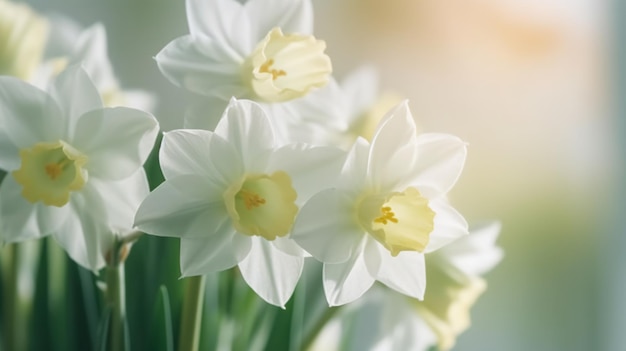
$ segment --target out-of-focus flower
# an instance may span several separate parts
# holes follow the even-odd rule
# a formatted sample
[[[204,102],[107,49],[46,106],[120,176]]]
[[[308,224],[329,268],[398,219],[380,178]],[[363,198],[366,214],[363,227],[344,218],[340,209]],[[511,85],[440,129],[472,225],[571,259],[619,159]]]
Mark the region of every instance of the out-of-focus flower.
[[[495,266],[502,259],[502,250],[494,244],[501,228],[497,222],[472,230],[470,234],[431,254],[426,255],[428,280],[428,287],[423,302],[399,294],[389,289],[379,288],[369,292],[353,306],[349,306],[321,332],[318,343],[350,345],[345,350],[375,350],[380,351],[403,350],[425,351],[435,344],[439,350],[446,351],[453,347],[457,336],[470,326],[470,309],[476,300],[485,291],[486,283],[480,276]],[[344,331],[337,334],[337,329]]]
[[[405,101],[390,111],[380,124],[371,144],[360,138],[355,143],[349,154],[335,188],[324,190],[313,197],[305,204],[296,220],[292,236],[294,240],[317,259],[324,262],[324,288],[329,305],[341,305],[357,299],[377,280],[406,295],[421,299],[425,291],[426,281],[424,253],[432,252],[467,233],[467,224],[462,216],[447,203],[444,196],[457,180],[463,167],[466,155],[466,145],[456,137],[442,134],[416,134],[416,126]]]
[[[287,101],[307,94],[311,89],[323,86],[327,83],[332,68],[329,57],[324,54],[325,42],[315,39],[312,35],[313,14],[310,0],[277,0],[269,2],[262,0],[249,0],[244,5],[234,0],[186,0],[186,7],[190,34],[176,39],[169,43],[156,57],[160,70],[170,81],[193,92],[209,96],[217,96],[227,101],[231,96],[269,102]]]
[[[133,216],[139,204],[148,192],[147,180],[142,166],[153,146],[159,125],[151,114],[128,108],[103,108],[99,94],[87,75],[79,66],[71,66],[58,76],[47,93],[16,78],[0,77],[0,167],[9,172],[0,187],[2,241],[16,242],[51,234],[76,262],[95,271],[105,263],[103,255],[114,239],[113,234],[121,234],[131,229]]]
[[[266,107],[279,115],[288,117],[276,121],[279,137],[287,141],[305,142],[318,145],[334,145],[348,150],[357,138],[361,136],[368,140],[372,139],[377,125],[386,113],[403,100],[398,94],[390,93],[380,93],[378,74],[372,66],[364,66],[355,70],[345,77],[341,82],[331,79],[325,87],[314,91],[304,97],[281,104],[271,104]]]
[[[104,105],[108,107],[125,106],[149,111],[153,109],[155,104],[155,99],[150,93],[140,90],[132,90],[122,89],[109,59],[106,30],[102,24],[97,23],[76,34],[67,29],[63,36],[60,35],[48,44],[60,46],[59,50],[50,50],[58,53],[62,48],[69,51],[61,52],[60,56],[52,58],[44,62],[38,72],[35,84],[40,87],[48,86],[48,81],[53,78],[69,65],[80,64],[87,73],[100,93]],[[51,23],[54,31],[54,26],[71,26],[73,22],[64,18],[55,18]],[[71,46],[59,41],[72,41]]]
[[[25,4],[11,2],[4,0],[0,0],[0,75],[8,75],[17,77],[24,80],[29,80],[40,64],[44,50],[48,31],[48,24],[46,20],[35,12]]]
[[[271,304],[283,306],[291,295],[302,272],[304,252],[288,236],[300,204],[321,188],[329,186],[337,175],[345,158],[345,153],[339,149],[327,147],[310,148],[294,145],[277,148],[268,118],[259,105],[250,101],[232,99],[215,131],[195,130],[181,130],[165,133],[160,152],[160,162],[166,181],[151,193],[139,208],[135,221],[140,229],[153,235],[181,237],[181,269],[183,276],[199,275],[227,269],[238,265],[244,279],[258,295]]]

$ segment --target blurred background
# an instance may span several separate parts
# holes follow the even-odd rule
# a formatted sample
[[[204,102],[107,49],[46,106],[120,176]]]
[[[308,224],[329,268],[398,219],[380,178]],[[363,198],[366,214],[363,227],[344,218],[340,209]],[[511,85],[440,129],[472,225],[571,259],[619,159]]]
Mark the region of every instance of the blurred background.
[[[625,87],[618,62],[623,62],[625,28],[616,28],[618,16],[626,13],[620,1],[595,0],[314,0],[317,38],[326,40],[336,76],[341,77],[358,64],[372,63],[380,70],[382,88],[407,96],[422,131],[452,133],[469,142],[469,156],[465,172],[450,198],[471,223],[494,219],[502,220],[503,229],[499,242],[506,252],[505,260],[487,276],[489,287],[472,311],[473,326],[460,337],[456,350],[626,350],[626,304],[623,300],[626,287],[625,222],[622,212],[626,207],[624,191],[624,106],[619,104]],[[44,14],[63,13],[85,26],[101,21],[108,30],[109,53],[116,72],[124,87],[148,89],[158,95],[159,104],[155,113],[165,130],[181,127],[186,100],[182,92],[161,76],[152,57],[170,40],[187,33],[183,1],[157,0],[31,0],[27,2]]]

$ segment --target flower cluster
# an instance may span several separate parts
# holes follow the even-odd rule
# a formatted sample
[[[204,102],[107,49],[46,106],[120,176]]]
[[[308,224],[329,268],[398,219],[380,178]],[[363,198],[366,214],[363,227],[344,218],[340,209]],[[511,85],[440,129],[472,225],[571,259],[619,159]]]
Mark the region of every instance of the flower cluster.
[[[0,168],[8,172],[0,187],[0,241],[15,242],[52,235],[75,262],[94,271],[104,267],[108,253],[133,229],[159,236],[180,238],[180,268],[183,277],[202,275],[237,267],[246,283],[266,302],[283,308],[295,290],[309,256],[323,264],[323,287],[329,306],[341,306],[361,298],[377,281],[407,298],[403,300],[437,338],[442,349],[450,348],[455,336],[466,327],[448,314],[454,304],[464,313],[485,285],[478,276],[486,269],[470,267],[482,261],[483,236],[491,248],[498,229],[468,236],[468,223],[448,202],[447,195],[461,174],[466,159],[466,143],[451,134],[419,133],[407,101],[378,91],[376,72],[370,67],[361,68],[341,82],[335,81],[325,42],[313,36],[312,0],[186,0],[189,34],[171,41],[155,57],[160,70],[172,83],[196,95],[199,104],[189,105],[183,128],[164,133],[157,155],[165,180],[151,193],[142,167],[153,147],[160,127],[149,112],[153,101],[147,93],[123,91],[108,60],[104,27],[97,24],[64,40],[69,48],[51,57],[42,57],[45,44],[40,33],[55,25],[16,4],[0,0],[0,18],[11,17],[0,26],[0,76]],[[498,253],[488,263],[489,268],[500,258]]]

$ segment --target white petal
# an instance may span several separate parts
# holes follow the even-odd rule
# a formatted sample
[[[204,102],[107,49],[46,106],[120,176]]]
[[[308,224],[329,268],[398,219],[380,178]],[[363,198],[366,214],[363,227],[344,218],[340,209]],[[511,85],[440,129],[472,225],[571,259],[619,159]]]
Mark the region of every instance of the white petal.
[[[495,242],[500,232],[501,226],[499,222],[493,222],[471,230],[469,235],[461,238],[437,251],[434,255],[448,261],[461,271],[468,275],[472,276],[481,275],[492,269],[503,258],[503,253],[502,249],[496,246]]]
[[[97,23],[82,31],[77,39],[71,55],[72,62],[80,63],[85,71],[89,76],[95,86],[99,89],[117,87],[118,83],[114,75],[112,66],[108,56],[107,39],[105,27],[102,23]]]
[[[103,107],[103,103],[97,90],[90,78],[80,65],[77,64],[70,66],[60,73],[50,88],[50,94],[57,103],[65,120],[64,126],[67,126],[67,132],[70,136],[74,134],[74,128],[79,118],[84,114],[89,111]]]
[[[416,130],[415,123],[408,107],[408,102],[404,101],[388,112],[379,125],[372,141],[368,163],[368,176],[375,188],[380,191],[403,190],[398,188],[407,180],[409,175],[412,170],[416,157]]]
[[[189,30],[192,36],[205,36],[216,41],[221,45],[229,49],[235,57],[245,58],[255,44],[250,42],[249,31],[249,19],[241,4],[236,1],[230,0],[187,0],[187,15]],[[256,13],[252,14],[257,17],[265,14],[268,8],[266,7],[263,12]]]
[[[268,162],[267,169],[269,173],[281,170],[286,172],[291,178],[292,184],[298,195],[298,202],[303,203],[320,190],[330,188],[336,186],[336,180],[343,165],[345,160],[346,154],[343,150],[333,147],[311,147],[301,144],[292,144],[280,148],[271,154]]]
[[[430,253],[468,234],[468,224],[461,214],[460,214],[443,199],[437,199],[435,200],[430,200],[428,205],[435,213],[433,230],[430,234],[429,242],[425,250],[425,253]]]
[[[326,298],[330,306],[337,306],[346,304],[352,302],[360,297],[371,287],[375,280],[369,272],[365,264],[364,251],[354,253],[346,262],[335,264],[325,264],[323,270],[323,281]]]
[[[355,140],[348,154],[344,165],[341,171],[337,187],[351,193],[358,194],[363,189],[369,186],[366,179],[367,172],[368,158],[370,146],[368,142],[360,137]]]
[[[402,251],[395,257],[391,255],[389,251],[378,243],[378,248],[381,260],[379,269],[376,275],[376,279],[391,288],[405,295],[422,300],[426,289],[426,275],[424,254],[412,251]]]
[[[13,242],[23,241],[29,239],[42,237],[52,233],[62,225],[68,215],[69,209],[67,205],[62,207],[46,206],[42,202],[32,203],[25,199],[21,194],[22,186],[16,182],[12,175],[8,174],[4,179],[0,187],[0,202],[2,230],[0,232],[0,241]]]
[[[200,275],[225,270],[231,268],[239,263],[239,253],[242,251],[249,251],[251,243],[249,238],[237,241],[232,239],[241,235],[236,233],[229,222],[225,222],[220,226],[215,228],[215,232],[205,238],[199,239],[181,239],[181,244],[180,261],[182,276],[189,276]],[[248,247],[240,247],[241,243]]]
[[[354,219],[354,200],[336,189],[329,189],[321,192],[312,197],[302,208],[296,218],[292,231],[291,237],[305,250],[317,259],[325,263],[339,263],[344,262],[350,258],[358,248],[359,244],[365,234]]]
[[[106,216],[106,208],[103,199],[93,194],[86,196],[84,192],[73,194],[67,206],[70,206],[71,210],[64,223],[53,235],[59,244],[75,262],[88,269],[95,271],[103,267],[105,263],[104,258],[105,253],[111,248],[111,244],[114,240],[114,234],[111,228],[106,227],[102,215]]]
[[[210,96],[217,96],[225,100],[229,99],[231,96],[244,97],[251,94],[251,90],[243,83],[241,71],[241,61],[234,59],[217,43],[207,38],[195,38],[189,35],[175,39],[163,48],[155,57],[159,68],[163,75],[174,84],[200,94]]]
[[[454,136],[443,134],[426,133],[419,135],[417,139],[418,155],[412,174],[414,175],[412,183],[423,187],[424,195],[429,196],[441,195],[448,192],[456,182],[459,177],[464,166],[467,153],[466,143]]]
[[[117,229],[117,231],[122,233],[132,229],[135,215],[141,203],[149,193],[149,189],[146,175],[144,169],[140,168],[131,176],[118,181],[103,181],[99,179],[89,178],[89,185],[85,187],[83,191],[90,202],[92,197],[97,198],[101,198],[106,212],[98,215],[101,219],[108,227]]]
[[[79,118],[72,145],[85,154],[89,159],[87,166],[90,176],[107,179],[116,180],[128,177],[141,167],[152,150],[158,131],[158,123],[152,115],[143,111],[122,107],[92,110]]]
[[[255,44],[262,40],[269,31],[275,27],[279,27],[286,33],[312,34],[313,30],[313,8],[310,0],[252,0],[245,3],[245,9],[251,22],[252,37]]]
[[[264,170],[265,162],[265,156],[275,146],[274,135],[270,123],[266,114],[259,104],[248,100],[237,100],[233,98],[226,109],[222,118],[216,127],[215,133],[234,145],[240,155],[241,155],[245,169],[249,172],[260,172]]]
[[[240,156],[233,146],[220,137],[211,132],[202,130],[176,130],[164,134],[159,157],[161,168],[166,180],[181,175],[204,175],[214,180],[223,187],[229,187],[232,181],[241,177],[244,171]]]
[[[304,261],[303,257],[288,255],[274,247],[272,243],[260,237],[256,236],[251,238],[252,247],[247,257],[239,263],[239,268],[244,279],[251,288],[262,298],[269,303],[284,308],[286,303],[292,295],[303,269]]]
[[[224,221],[230,221],[222,197],[223,189],[208,181],[203,177],[195,175],[184,175],[169,179],[160,185],[141,203],[135,218],[135,225],[144,232],[155,235],[198,239],[213,235],[214,228],[222,226]]]
[[[31,147],[36,143],[44,141],[52,142],[64,137],[65,128],[59,107],[46,93],[18,79],[12,77],[2,76],[0,80],[0,143],[2,147],[0,161],[0,168],[7,170],[19,169],[19,149]]]
[[[310,257],[295,241],[290,238],[286,237],[276,237],[272,242],[275,248],[279,250],[288,255],[302,257]]]

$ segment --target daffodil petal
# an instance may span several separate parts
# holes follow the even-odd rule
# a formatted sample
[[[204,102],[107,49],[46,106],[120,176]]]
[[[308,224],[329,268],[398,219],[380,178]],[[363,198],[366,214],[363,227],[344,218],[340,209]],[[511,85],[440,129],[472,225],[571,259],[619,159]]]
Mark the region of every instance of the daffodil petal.
[[[0,241],[13,242],[17,242],[35,238],[39,238],[52,233],[58,229],[63,223],[68,215],[69,209],[67,206],[60,207],[52,206],[47,206],[40,202],[34,204],[26,200],[21,194],[22,190],[22,186],[16,182],[12,175],[8,174],[4,179],[0,187],[0,208],[2,229],[0,232]]]
[[[365,263],[366,259],[362,252],[355,252],[347,261],[337,264],[325,264],[323,270],[323,282],[326,298],[330,306],[337,306],[346,304],[354,301],[363,295],[373,284],[375,279],[369,272]]]
[[[89,156],[89,162],[86,166],[91,177],[115,180],[126,178],[141,168],[154,145],[158,131],[158,122],[151,114],[138,110],[122,107],[93,110],[80,117],[76,126],[76,131],[73,141],[73,146]]]
[[[186,277],[205,274],[225,270],[233,267],[239,263],[238,252],[243,249],[238,247],[233,239],[237,236],[242,236],[236,233],[230,223],[226,221],[215,227],[215,232],[205,238],[199,239],[181,239],[180,263],[182,276]],[[245,238],[247,241],[248,251],[251,245],[249,238]],[[246,244],[245,240],[242,244]]]
[[[461,238],[442,248],[433,254],[444,259],[461,271],[470,276],[476,276],[484,274],[492,268],[502,259],[503,255],[502,249],[496,246],[495,242],[501,230],[501,224],[498,222],[492,222],[476,228],[472,228],[469,235]]]
[[[468,234],[468,225],[463,216],[459,213],[443,199],[437,199],[433,200],[429,200],[429,207],[435,212],[434,223],[434,230],[430,233],[428,244],[425,249],[424,253],[430,253]]]
[[[202,97],[202,100],[193,102],[187,109],[184,116],[184,123],[183,125],[185,129],[200,129],[213,131],[217,125],[222,115],[228,104],[228,101],[212,96]]]
[[[50,94],[57,103],[66,122],[60,124],[71,127],[66,133],[72,136],[75,132],[71,129],[82,115],[92,110],[102,108],[103,104],[99,93],[87,73],[83,70],[79,64],[75,64],[70,66],[58,75],[50,89]]]
[[[220,137],[211,132],[202,130],[176,130],[164,134],[159,157],[162,170],[166,180],[177,176],[194,174],[199,175],[204,175],[226,187],[235,179],[240,178],[244,171],[241,159],[234,147]]]
[[[139,207],[135,219],[135,225],[142,231],[155,235],[199,239],[215,235],[214,228],[224,226],[229,219],[222,197],[223,189],[210,182],[200,175],[182,175],[167,180],[149,194]]]
[[[91,26],[80,33],[72,51],[72,62],[80,63],[85,71],[89,76],[96,87],[100,88],[116,86],[118,84],[114,77],[113,68],[108,58],[107,38],[105,26],[101,23],[96,23]]]
[[[408,107],[408,102],[404,101],[390,111],[382,120],[372,141],[370,151],[367,174],[374,187],[383,191],[388,191],[402,186],[412,171],[418,152],[416,148],[416,129],[414,120]]]
[[[426,280],[425,261],[424,254],[413,251],[402,251],[396,256],[392,256],[389,251],[379,244],[380,265],[376,275],[376,279],[391,288],[401,293],[414,298],[423,299],[426,287]]]
[[[60,110],[56,103],[44,92],[14,77],[1,76],[0,81],[0,145],[9,147],[9,150],[3,151],[4,156],[0,160],[0,168],[7,170],[12,170],[19,167],[19,149],[30,147],[43,140],[52,141],[65,137],[63,124],[58,121],[62,119]]]
[[[219,135],[233,145],[241,156],[243,161],[244,166],[247,172],[256,173],[262,173],[266,161],[265,156],[275,146],[274,135],[267,115],[260,105],[250,100],[239,100],[232,98],[215,130],[215,134]]]
[[[302,207],[293,227],[291,237],[304,249],[317,259],[325,263],[339,263],[344,262],[352,256],[365,234],[353,218],[354,206],[353,200],[345,194],[335,189],[327,189],[315,195]]]
[[[300,1],[286,0],[253,0],[245,3],[244,6],[250,21],[253,45],[262,40],[265,35],[274,27],[280,27],[284,32],[288,33],[311,34],[313,31],[313,10],[311,1],[307,0]],[[260,16],[261,12],[264,15]]]
[[[146,174],[142,167],[130,176],[121,180],[115,181],[104,181],[93,178],[89,180],[89,185],[85,189],[85,196],[102,198],[102,202],[105,208],[105,212],[101,214],[103,220],[109,227],[117,229],[122,232],[133,228],[134,217],[139,206],[149,193],[149,189]]]
[[[412,172],[415,176],[412,180],[412,184],[419,184],[422,188],[425,195],[430,196],[442,195],[448,192],[456,182],[459,177],[464,166],[467,153],[466,143],[457,137],[445,134],[425,133],[417,137],[418,156]]]
[[[249,29],[249,24],[250,20],[244,10],[243,5],[236,1],[228,0],[187,0],[186,4],[188,24],[191,35],[199,37],[204,36],[210,38],[231,49],[233,58],[242,58],[250,50],[250,46],[255,44],[250,42]],[[256,12],[255,17],[261,15]]]
[[[251,237],[252,247],[247,257],[239,263],[239,268],[244,279],[249,286],[262,298],[269,303],[283,308],[291,296],[301,275],[304,263],[304,258],[296,256],[289,255],[278,249],[270,242],[260,237]]]
[[[163,75],[174,84],[202,95],[217,96],[223,99],[228,99],[232,96],[244,96],[249,93],[250,89],[246,88],[243,82],[241,72],[241,63],[232,59],[232,54],[227,53],[222,45],[206,37],[194,37],[188,35],[177,38],[165,46],[155,57],[158,66]]]
[[[368,142],[365,139],[358,137],[349,151],[339,177],[337,187],[346,191],[356,194],[362,189],[366,188],[367,182],[366,174],[367,170],[369,148],[370,146]]]
[[[346,157],[346,153],[340,149],[332,147],[312,147],[301,144],[292,144],[280,148],[271,154],[266,170],[272,172],[281,170],[289,174],[293,182],[293,186],[298,192],[298,202],[303,202],[322,189],[330,188],[334,186],[338,175]]]

